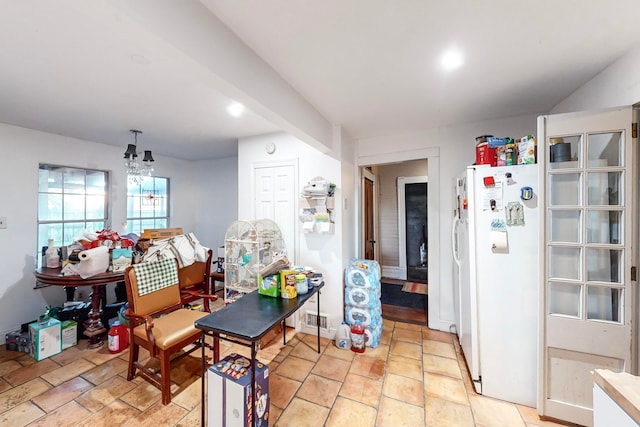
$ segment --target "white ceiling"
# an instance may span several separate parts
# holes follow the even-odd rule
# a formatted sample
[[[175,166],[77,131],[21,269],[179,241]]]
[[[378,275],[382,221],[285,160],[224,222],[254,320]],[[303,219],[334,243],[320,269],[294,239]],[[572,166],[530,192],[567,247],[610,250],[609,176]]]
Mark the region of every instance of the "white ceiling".
[[[636,0],[518,0],[321,0],[136,0],[96,0],[89,2],[81,0],[0,0],[0,122],[123,147],[132,142],[131,127],[144,131],[138,142],[140,148],[188,160],[235,156],[237,138],[290,129],[313,132],[304,117],[315,112],[329,125],[341,125],[353,139],[398,134],[467,122],[532,113],[544,113],[635,46],[640,46],[640,3]],[[465,66],[448,74],[439,67],[439,57],[448,47],[456,47],[465,53]],[[279,96],[285,86],[310,108],[284,118]],[[253,109],[237,120],[224,110],[233,97]],[[226,79],[224,66],[236,58],[243,80]],[[177,9],[189,9],[198,19],[179,19]],[[205,31],[221,22],[234,34]],[[275,70],[283,82],[264,79]],[[237,37],[250,49],[237,49]],[[256,62],[247,62],[247,52],[258,57]],[[212,40],[214,33],[225,40]]]

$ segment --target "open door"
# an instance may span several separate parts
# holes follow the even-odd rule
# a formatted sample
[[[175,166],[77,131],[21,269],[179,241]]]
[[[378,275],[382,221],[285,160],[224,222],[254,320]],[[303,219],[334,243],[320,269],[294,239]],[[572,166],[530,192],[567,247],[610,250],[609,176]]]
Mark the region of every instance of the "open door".
[[[633,110],[629,107],[601,111],[543,116],[538,119],[538,159],[542,169],[540,185],[544,210],[541,224],[542,276],[541,293],[538,410],[540,415],[584,425],[593,425],[592,370],[599,368],[635,373],[636,369],[633,363],[635,348],[632,321],[636,307],[632,285],[635,281],[635,248],[638,230],[633,212],[637,185],[635,142],[632,132]]]
[[[428,203],[427,184],[428,178],[424,176],[415,176],[411,177],[398,177],[397,182],[398,208],[399,268],[401,275],[401,279],[413,281],[426,282],[428,277],[428,245],[427,236],[428,224],[427,217]]]
[[[375,190],[376,186],[375,175],[368,170],[363,168],[362,179],[363,205],[363,239],[362,246],[364,259],[373,260],[377,260],[376,235],[376,223],[377,223]]]

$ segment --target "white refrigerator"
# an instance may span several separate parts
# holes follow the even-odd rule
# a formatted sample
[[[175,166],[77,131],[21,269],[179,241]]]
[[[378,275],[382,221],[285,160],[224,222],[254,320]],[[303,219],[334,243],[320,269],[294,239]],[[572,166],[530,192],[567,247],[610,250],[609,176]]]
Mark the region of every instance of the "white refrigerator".
[[[501,167],[469,166],[455,182],[456,204],[452,229],[452,240],[454,264],[456,330],[476,391],[484,395],[536,408],[537,390],[538,290],[539,283],[538,260],[539,247],[538,200],[538,165],[522,165]]]

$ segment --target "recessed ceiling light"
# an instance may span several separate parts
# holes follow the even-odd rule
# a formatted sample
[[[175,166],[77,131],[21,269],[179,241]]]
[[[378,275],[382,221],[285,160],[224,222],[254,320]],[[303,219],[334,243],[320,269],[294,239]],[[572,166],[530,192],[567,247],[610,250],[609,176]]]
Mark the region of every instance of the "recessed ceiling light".
[[[464,63],[464,59],[462,53],[457,50],[452,49],[445,52],[441,59],[441,64],[444,70],[449,71],[459,68]]]
[[[241,104],[237,102],[234,102],[227,107],[227,111],[231,116],[235,117],[239,117],[243,114],[245,107]]]

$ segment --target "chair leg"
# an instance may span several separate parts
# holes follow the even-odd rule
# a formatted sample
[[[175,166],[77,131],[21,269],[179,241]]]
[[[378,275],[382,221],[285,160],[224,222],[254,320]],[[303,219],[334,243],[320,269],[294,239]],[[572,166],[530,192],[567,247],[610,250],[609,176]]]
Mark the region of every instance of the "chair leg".
[[[171,401],[171,387],[170,370],[171,370],[170,363],[170,354],[161,351],[159,355],[161,375],[161,383],[162,401],[163,405],[168,405]]]
[[[127,378],[128,381],[130,381],[135,377],[136,364],[138,360],[139,354],[139,345],[132,342],[130,345],[129,356],[129,364]]]

